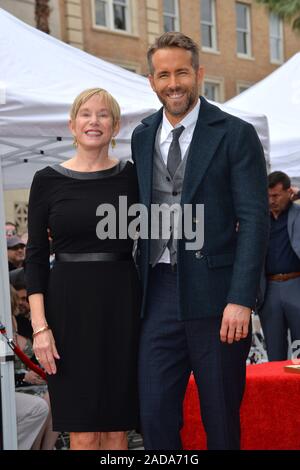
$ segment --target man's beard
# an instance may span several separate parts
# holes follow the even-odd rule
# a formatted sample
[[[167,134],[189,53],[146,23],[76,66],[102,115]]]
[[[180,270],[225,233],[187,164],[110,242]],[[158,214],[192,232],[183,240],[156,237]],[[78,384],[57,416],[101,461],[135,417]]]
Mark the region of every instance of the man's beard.
[[[187,96],[185,101],[184,102],[181,106],[177,108],[173,106],[174,107],[170,107],[169,104],[168,100],[166,99],[161,95],[157,95],[160,101],[163,105],[165,109],[170,115],[175,116],[179,116],[187,114],[187,113],[193,106],[198,96],[198,90],[192,90]]]

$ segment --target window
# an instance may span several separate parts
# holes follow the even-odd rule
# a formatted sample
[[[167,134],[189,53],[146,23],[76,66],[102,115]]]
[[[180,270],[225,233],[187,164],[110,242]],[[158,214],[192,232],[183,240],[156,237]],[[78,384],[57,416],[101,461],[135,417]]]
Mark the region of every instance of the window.
[[[201,28],[202,44],[202,48],[205,48],[213,50],[217,49],[216,24],[216,17],[215,0],[200,0],[201,12]]]
[[[251,56],[251,31],[250,10],[250,6],[242,3],[236,3],[237,30],[237,53],[241,55],[247,56]]]
[[[94,15],[95,19],[95,25],[113,30],[130,32],[129,11],[129,0],[94,0],[95,11]]]
[[[249,82],[239,81],[241,82],[237,82],[237,94],[239,94],[245,91],[251,87],[252,85],[253,84]]]
[[[270,58],[271,62],[276,63],[283,63],[283,23],[281,19],[280,19],[278,15],[272,12],[269,17],[270,31]]]
[[[216,81],[204,81],[203,93],[205,97],[209,100],[217,102],[221,102],[222,101],[221,90],[221,83]]]
[[[163,14],[164,28],[164,32],[175,31],[179,31],[180,28],[179,23],[179,15],[178,0],[164,0],[163,3]]]

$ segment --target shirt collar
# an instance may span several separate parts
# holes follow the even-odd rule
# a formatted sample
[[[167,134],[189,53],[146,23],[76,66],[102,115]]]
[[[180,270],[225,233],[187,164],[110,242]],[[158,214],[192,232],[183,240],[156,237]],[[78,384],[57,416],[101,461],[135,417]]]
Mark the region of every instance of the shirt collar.
[[[194,108],[177,124],[176,123],[175,128],[179,127],[183,125],[185,128],[183,134],[192,129],[194,130],[198,117],[200,108],[200,98]],[[163,116],[161,132],[160,143],[162,144],[169,138],[171,133],[174,128],[167,118],[164,109]]]

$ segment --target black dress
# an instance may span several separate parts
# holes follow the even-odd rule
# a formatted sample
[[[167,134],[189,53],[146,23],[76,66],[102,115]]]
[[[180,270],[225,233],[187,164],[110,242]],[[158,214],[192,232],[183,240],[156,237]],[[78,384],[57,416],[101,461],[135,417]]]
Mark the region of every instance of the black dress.
[[[137,370],[137,356],[140,298],[139,284],[133,260],[111,261],[56,262],[49,271],[49,245],[47,231],[49,227],[55,253],[132,253],[133,240],[116,238],[100,240],[95,229],[101,218],[96,213],[98,206],[103,203],[111,204],[115,208],[118,221],[119,195],[126,196],[128,207],[137,202],[138,192],[135,168],[130,162],[120,164],[107,170],[88,173],[69,170],[59,165],[45,168],[35,174],[30,193],[28,221],[29,238],[26,257],[26,277],[28,294],[43,293],[45,299],[46,319],[53,332],[60,359],[57,363],[57,374],[48,376],[48,383],[52,410],[54,430],[79,432],[108,431],[123,431],[136,428],[138,423]]]

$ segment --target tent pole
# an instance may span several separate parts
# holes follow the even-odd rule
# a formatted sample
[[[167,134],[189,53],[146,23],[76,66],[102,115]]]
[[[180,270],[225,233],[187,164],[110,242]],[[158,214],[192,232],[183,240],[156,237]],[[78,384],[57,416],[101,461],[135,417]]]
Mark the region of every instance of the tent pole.
[[[15,398],[14,369],[13,354],[6,343],[0,339],[0,354],[1,390],[2,426],[3,450],[17,450],[17,445],[16,407]],[[10,302],[9,283],[8,267],[7,250],[5,234],[5,221],[2,174],[1,157],[0,155],[0,270],[1,274],[0,279],[0,319],[6,327],[9,336],[11,337],[12,333],[11,310]]]

